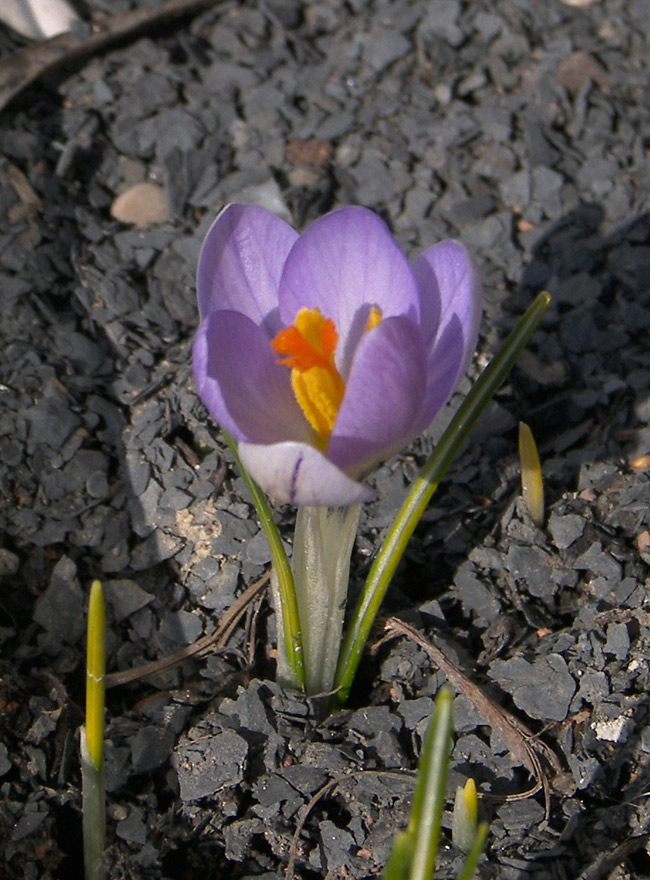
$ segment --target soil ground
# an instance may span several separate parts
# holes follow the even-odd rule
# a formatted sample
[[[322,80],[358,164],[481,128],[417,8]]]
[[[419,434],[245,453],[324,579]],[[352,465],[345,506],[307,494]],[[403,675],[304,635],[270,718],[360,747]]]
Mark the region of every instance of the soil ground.
[[[648,657],[650,650],[650,350],[649,127],[650,5],[646,0],[576,2],[504,0],[351,0],[226,2],[179,17],[163,13],[135,33],[125,15],[161,11],[156,1],[88,0],[62,62],[21,89],[26,47],[7,32],[0,33],[0,87],[12,80],[14,97],[0,115],[0,703],[0,875],[7,880],[82,877],[78,736],[83,704],[85,607],[92,578],[104,580],[109,606],[109,671],[115,673],[160,660],[214,634],[233,604],[268,569],[269,551],[241,479],[193,389],[189,350],[197,322],[193,279],[200,242],[217,211],[228,200],[262,204],[301,228],[333,206],[359,203],[380,212],[410,256],[444,237],[458,237],[474,251],[487,292],[478,355],[455,397],[429,432],[372,476],[381,498],[365,508],[353,562],[352,591],[357,590],[409,484],[468,388],[539,290],[550,289],[554,301],[516,369],[490,406],[433,500],[392,585],[385,611],[414,627],[366,654],[347,710],[324,720],[317,704],[286,693],[273,683],[273,617],[263,594],[249,604],[237,628],[215,649],[109,689],[107,714],[108,862],[111,879],[379,877],[395,831],[405,823],[421,739],[438,689],[449,677],[457,693],[450,788],[473,775],[492,831],[480,878],[547,880],[648,877],[650,719]],[[519,499],[517,421],[531,425],[544,462],[547,527],[535,529]],[[155,185],[140,204],[140,228],[110,213],[117,196],[142,182]],[[445,833],[438,876],[454,878],[460,856]],[[91,42],[108,14],[126,24],[110,46]],[[294,511],[280,508],[277,519],[289,542]],[[471,682],[492,698],[489,710],[476,698]]]

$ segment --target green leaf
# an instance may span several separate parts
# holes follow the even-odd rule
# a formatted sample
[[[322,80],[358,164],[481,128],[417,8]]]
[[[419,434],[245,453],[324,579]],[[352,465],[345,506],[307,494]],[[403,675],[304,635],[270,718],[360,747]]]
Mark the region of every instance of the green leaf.
[[[471,850],[476,836],[478,824],[478,803],[476,786],[474,779],[470,777],[464,786],[457,787],[452,815],[452,840],[455,846],[467,853]]]
[[[341,649],[335,682],[338,692],[333,701],[339,707],[345,703],[374,621],[394,573],[409,541],[431,498],[461,446],[487,405],[512,369],[517,358],[540,321],[550,302],[550,295],[545,292],[540,294],[519,321],[500,350],[476,382],[456,413],[437,446],[414,483],[374,562],[353,616]]]
[[[437,696],[435,710],[427,731],[422,749],[408,832],[413,838],[413,851],[408,880],[431,880],[434,871],[441,830],[441,821],[445,803],[445,793],[452,733],[453,697],[449,688],[442,688]]]
[[[390,855],[382,874],[382,880],[408,880],[410,867],[412,859],[413,845],[413,838],[408,832],[402,831],[397,834],[394,840]]]
[[[292,684],[298,690],[305,691],[306,683],[303,655],[303,647],[298,605],[292,571],[278,530],[268,503],[264,494],[243,465],[239,456],[236,441],[224,430],[223,435],[246,484],[266,535],[271,551],[273,568],[278,582],[280,601],[279,612],[282,618],[282,629],[284,640],[284,646],[278,645],[278,651],[283,650],[294,677]]]
[[[434,712],[428,726],[422,748],[408,828],[396,835],[388,862],[381,880],[431,880],[435,866],[441,831],[441,822],[445,804],[445,793],[452,733],[453,699],[451,691],[446,687],[441,689],[437,697]]]
[[[87,632],[86,698],[86,724],[81,727],[80,738],[82,781],[82,827],[85,880],[105,880],[106,874],[103,862],[105,842],[105,793],[103,759],[104,735],[105,692],[106,622],[103,588],[99,579],[92,582],[89,600]]]

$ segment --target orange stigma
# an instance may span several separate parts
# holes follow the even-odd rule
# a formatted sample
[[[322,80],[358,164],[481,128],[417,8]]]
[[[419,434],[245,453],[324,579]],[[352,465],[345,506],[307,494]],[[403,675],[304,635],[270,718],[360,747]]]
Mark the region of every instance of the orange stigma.
[[[291,385],[296,399],[305,417],[315,432],[318,446],[324,451],[334,426],[345,391],[345,384],[335,364],[334,355],[339,336],[333,321],[323,316],[319,309],[302,308],[297,314],[293,325],[280,331],[271,342],[272,348],[279,356],[279,364],[291,368]],[[372,305],[365,330],[367,332],[381,322],[381,310]]]

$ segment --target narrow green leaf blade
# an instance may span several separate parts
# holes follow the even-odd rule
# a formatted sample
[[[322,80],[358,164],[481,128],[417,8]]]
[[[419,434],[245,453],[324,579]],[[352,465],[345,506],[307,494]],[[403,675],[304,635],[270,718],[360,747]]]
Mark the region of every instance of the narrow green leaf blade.
[[[414,483],[374,562],[353,616],[341,649],[335,682],[338,691],[334,703],[341,707],[346,701],[365,645],[389,584],[407,545],[433,494],[464,441],[489,402],[509,373],[521,351],[539,323],[551,300],[550,295],[545,292],[540,294],[519,321],[500,350],[476,382],[456,413],[437,446]]]
[[[413,838],[413,850],[409,876],[409,880],[432,880],[441,832],[441,821],[445,803],[445,793],[452,733],[453,711],[453,697],[449,688],[444,688],[438,693],[434,714],[429,725],[423,744],[408,832]]]
[[[408,880],[410,867],[412,859],[413,845],[413,837],[407,831],[402,831],[397,834],[394,840],[390,855],[382,874],[382,880]]]
[[[304,666],[302,637],[297,598],[292,571],[281,538],[265,495],[249,474],[239,457],[236,442],[227,432],[223,431],[224,437],[246,484],[266,535],[270,547],[274,569],[278,580],[286,656],[295,677],[294,685],[297,689],[305,691],[306,679]]]

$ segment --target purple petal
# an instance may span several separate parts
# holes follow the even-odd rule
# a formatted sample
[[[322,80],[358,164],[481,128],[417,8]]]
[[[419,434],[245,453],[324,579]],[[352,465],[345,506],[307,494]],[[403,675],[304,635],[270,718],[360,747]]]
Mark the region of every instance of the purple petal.
[[[419,297],[416,283],[409,263],[382,220],[371,211],[358,207],[346,207],[321,217],[301,235],[289,254],[281,280],[279,293],[280,313],[284,325],[291,325],[300,308],[319,308],[323,314],[334,321],[339,335],[339,346],[336,353],[337,365],[345,379],[352,355],[365,327],[370,306],[375,305],[381,309],[384,318],[400,315],[408,315],[417,321],[419,317]]]
[[[413,269],[420,291],[422,320],[421,325],[427,349],[427,389],[420,430],[425,429],[450,396],[469,364],[475,350],[482,311],[482,287],[474,261],[465,247],[456,241],[448,240],[431,247],[416,260]]]
[[[203,318],[216,310],[234,310],[246,315],[259,325],[278,307],[278,289],[280,277],[288,254],[298,234],[286,223],[260,207],[232,204],[224,208],[212,225],[203,244],[199,259],[197,281],[197,290],[200,314]],[[280,329],[276,319],[273,326],[267,329],[270,335]]]
[[[235,439],[257,443],[275,443],[282,440],[296,440],[309,442],[313,434],[296,401],[291,388],[289,371],[278,364],[265,332],[247,317],[237,312],[224,311],[211,314],[201,324],[194,343],[193,355],[194,373],[198,391],[209,412]]]
[[[386,319],[362,338],[354,358],[344,397],[327,450],[328,457],[340,467],[359,474],[373,464],[394,454],[416,435],[426,388],[426,354],[419,327],[408,317]]]
[[[287,442],[269,446],[241,443],[238,450],[243,464],[263,490],[276,502],[302,506],[346,506],[372,500],[376,495],[370,488],[350,478],[312,446],[303,443]]]

